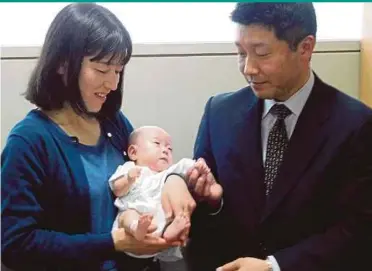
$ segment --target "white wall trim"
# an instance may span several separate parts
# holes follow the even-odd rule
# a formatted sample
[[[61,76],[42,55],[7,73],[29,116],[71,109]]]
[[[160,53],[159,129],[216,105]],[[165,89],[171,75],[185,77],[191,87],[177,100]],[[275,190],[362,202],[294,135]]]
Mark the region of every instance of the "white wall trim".
[[[235,44],[228,42],[221,43],[148,43],[134,44],[133,57],[156,56],[175,56],[179,55],[180,56],[184,55],[188,56],[197,55],[205,55],[232,54],[236,53]],[[319,40],[315,48],[315,53],[326,52],[360,52],[360,40]],[[29,47],[24,46],[20,47],[1,47],[1,59],[14,58],[37,58],[39,55],[41,47]]]

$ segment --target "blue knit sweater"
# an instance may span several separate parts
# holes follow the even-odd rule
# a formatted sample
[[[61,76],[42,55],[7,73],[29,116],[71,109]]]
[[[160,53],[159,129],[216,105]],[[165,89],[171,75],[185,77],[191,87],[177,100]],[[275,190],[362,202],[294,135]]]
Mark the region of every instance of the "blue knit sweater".
[[[131,258],[122,253],[115,252],[111,233],[92,233],[89,186],[80,154],[77,150],[76,139],[63,135],[51,121],[42,113],[38,110],[32,110],[23,120],[16,125],[10,133],[5,147],[1,156],[1,174],[2,196],[1,200],[2,216],[2,223],[1,227],[2,235],[2,262],[11,269],[19,270],[100,270],[100,263],[106,260],[121,260],[121,270],[138,270],[137,266],[142,266],[147,261]],[[127,147],[128,134],[134,129],[122,113],[118,113],[115,118],[103,120],[101,124],[103,133],[110,141],[122,154]]]

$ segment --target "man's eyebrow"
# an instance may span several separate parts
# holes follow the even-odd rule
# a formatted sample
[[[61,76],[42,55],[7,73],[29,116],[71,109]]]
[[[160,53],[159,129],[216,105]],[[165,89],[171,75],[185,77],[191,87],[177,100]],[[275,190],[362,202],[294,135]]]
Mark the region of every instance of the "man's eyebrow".
[[[268,46],[268,43],[262,42],[252,42],[250,45],[254,47],[263,47]],[[235,45],[239,48],[243,48],[243,46],[238,42],[234,42]]]
[[[255,47],[263,47],[268,46],[268,44],[263,42],[259,42],[251,44]]]

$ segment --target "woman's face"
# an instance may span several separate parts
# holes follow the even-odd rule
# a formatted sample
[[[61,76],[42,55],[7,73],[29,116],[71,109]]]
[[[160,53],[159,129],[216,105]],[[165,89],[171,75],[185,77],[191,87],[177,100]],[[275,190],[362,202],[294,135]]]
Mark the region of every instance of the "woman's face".
[[[96,113],[100,111],[103,105],[106,100],[109,93],[116,90],[120,79],[120,72],[123,71],[124,67],[123,65],[115,64],[106,64],[109,62],[105,59],[98,61],[92,61],[92,57],[84,57],[81,68],[79,76],[79,86],[81,93],[82,98],[88,111],[89,112]]]

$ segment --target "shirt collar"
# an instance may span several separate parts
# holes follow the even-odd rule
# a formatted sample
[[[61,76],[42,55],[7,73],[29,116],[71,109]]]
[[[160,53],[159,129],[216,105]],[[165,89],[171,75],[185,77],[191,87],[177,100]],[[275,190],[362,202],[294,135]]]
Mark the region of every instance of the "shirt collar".
[[[276,102],[275,100],[265,99],[264,102],[264,108],[262,116],[263,120],[267,115],[272,107],[276,104],[283,104],[287,106],[291,111],[292,113],[298,117],[300,114],[310,94],[314,84],[314,76],[313,72],[310,72],[310,75],[308,80],[302,88],[293,95],[287,100],[283,102]]]

